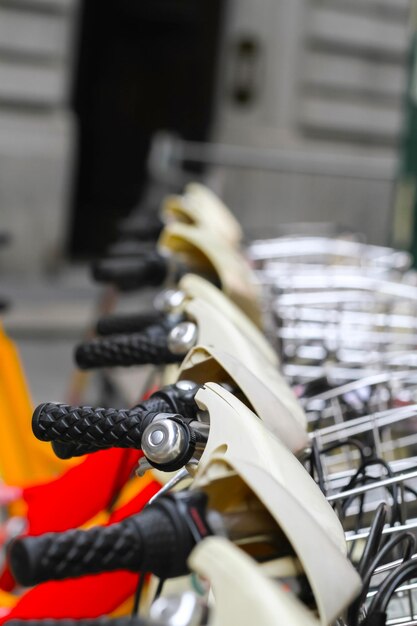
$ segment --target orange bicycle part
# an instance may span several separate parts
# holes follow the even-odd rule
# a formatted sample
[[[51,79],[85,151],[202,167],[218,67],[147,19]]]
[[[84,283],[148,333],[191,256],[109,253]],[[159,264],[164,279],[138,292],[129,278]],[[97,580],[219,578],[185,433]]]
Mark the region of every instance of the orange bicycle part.
[[[60,474],[70,466],[79,463],[79,459],[70,460],[70,464],[57,458],[52,449],[36,439],[32,434],[30,426],[33,409],[27,384],[16,346],[0,326],[0,474],[5,483],[10,485],[21,486],[50,479]]]

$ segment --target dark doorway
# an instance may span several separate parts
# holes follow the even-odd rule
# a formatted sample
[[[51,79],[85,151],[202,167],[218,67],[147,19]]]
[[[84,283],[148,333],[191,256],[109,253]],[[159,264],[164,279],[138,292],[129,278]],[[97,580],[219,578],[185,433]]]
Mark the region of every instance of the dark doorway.
[[[150,140],[155,131],[161,129],[171,130],[188,139],[205,140],[208,136],[212,119],[219,37],[225,0],[84,0],[81,12],[81,24],[73,103],[78,123],[78,155],[72,205],[72,228],[69,251],[73,258],[99,255],[114,236],[116,221],[129,212],[139,201],[146,178],[145,163]]]

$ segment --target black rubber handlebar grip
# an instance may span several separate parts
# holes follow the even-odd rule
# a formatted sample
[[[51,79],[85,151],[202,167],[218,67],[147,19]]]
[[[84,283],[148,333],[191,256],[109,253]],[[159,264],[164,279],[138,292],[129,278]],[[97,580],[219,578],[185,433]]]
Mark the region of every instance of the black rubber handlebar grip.
[[[89,445],[96,449],[102,449],[110,446],[121,447],[140,448],[142,432],[141,426],[145,413],[141,410],[134,409],[130,410],[95,408],[87,406],[81,407],[75,407],[62,404],[44,403],[37,407],[32,418],[32,429],[35,436],[41,441],[67,441],[71,443],[80,443]]]
[[[80,369],[92,369],[102,367],[129,366],[150,364],[157,365],[182,362],[184,355],[176,355],[169,350],[167,339],[168,332],[161,327],[161,332],[152,332],[156,328],[153,326],[140,333],[114,335],[95,339],[79,344],[75,350],[75,361]]]
[[[144,242],[126,239],[112,244],[106,250],[105,258],[124,257],[142,257],[142,256],[155,251],[155,241],[149,241]]]
[[[8,309],[10,305],[10,303],[8,300],[1,298],[0,299],[0,311],[3,311]]]
[[[164,226],[163,222],[158,215],[151,214],[149,215],[142,215],[128,218],[119,223],[118,228],[120,235],[140,241],[152,240],[156,242]]]
[[[164,387],[131,409],[94,408],[89,406],[73,406],[57,403],[43,403],[35,409],[32,419],[32,430],[36,437],[42,441],[51,441],[56,455],[63,459],[94,452],[111,447],[136,448],[140,447],[143,432],[156,415],[166,413],[181,415],[182,419],[192,421],[196,419],[198,407],[194,399],[199,385],[185,387],[179,383]]]
[[[92,444],[91,445],[82,443],[72,443],[57,441],[53,441],[51,444],[54,452],[57,457],[63,460],[67,460],[71,458],[93,453],[103,449],[96,446]]]
[[[11,545],[9,555],[12,572],[19,585],[30,586],[50,580],[58,580],[103,572],[121,570],[150,572],[162,578],[179,576],[187,573],[186,560],[195,542],[189,529],[171,516],[165,507],[154,503],[138,514],[110,526],[92,528],[86,531],[72,530],[61,533],[48,533],[43,535],[16,539]]]
[[[103,336],[127,333],[127,334],[141,331],[147,327],[162,322],[164,316],[161,312],[155,310],[135,314],[115,315],[106,316],[98,320],[96,328],[97,334]]]
[[[158,286],[162,285],[168,274],[168,263],[167,259],[154,250],[140,256],[126,257],[110,257],[96,262],[93,266],[92,270],[93,278],[99,282],[107,282],[115,284],[121,290],[128,291],[133,290],[147,286]]]
[[[5,231],[0,231],[0,246],[7,245],[11,243],[12,238],[10,233]]]
[[[85,406],[73,406],[56,403],[42,403],[35,409],[32,419],[32,429],[36,438],[42,441],[55,441],[72,444],[75,452],[78,448],[78,455],[112,447],[140,449],[142,433],[147,423],[147,417],[156,413],[171,412],[171,405],[160,397],[152,397],[132,409],[96,408]]]
[[[155,622],[150,620],[138,617],[120,617],[116,618],[100,617],[101,618],[89,619],[72,619],[68,618],[64,619],[14,619],[4,622],[11,626],[158,626]]]

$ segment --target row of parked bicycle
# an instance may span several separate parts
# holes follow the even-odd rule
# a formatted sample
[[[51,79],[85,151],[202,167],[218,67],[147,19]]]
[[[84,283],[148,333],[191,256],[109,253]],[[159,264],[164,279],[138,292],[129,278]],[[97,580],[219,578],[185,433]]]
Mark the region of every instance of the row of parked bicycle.
[[[368,626],[417,623],[414,606],[417,571],[415,554],[416,450],[416,324],[417,283],[409,254],[363,243],[354,234],[325,237],[292,236],[253,242],[245,246],[240,225],[217,196],[197,182],[163,201],[160,216],[135,214],[121,225],[119,239],[93,268],[94,279],[110,285],[112,307],[116,309],[125,292],[139,292],[146,287],[158,288],[153,308],[99,318],[93,336],[76,346],[75,361],[82,370],[119,368],[152,365],[152,376],[145,381],[142,369],[134,369],[139,403],[131,408],[108,408],[46,402],[37,407],[32,416],[33,448],[26,450],[49,476],[34,483],[3,485],[2,499],[9,519],[3,524],[7,554],[0,581],[4,597],[2,622],[60,623],[62,618],[102,625],[103,619],[138,625],[221,626],[258,624]]]

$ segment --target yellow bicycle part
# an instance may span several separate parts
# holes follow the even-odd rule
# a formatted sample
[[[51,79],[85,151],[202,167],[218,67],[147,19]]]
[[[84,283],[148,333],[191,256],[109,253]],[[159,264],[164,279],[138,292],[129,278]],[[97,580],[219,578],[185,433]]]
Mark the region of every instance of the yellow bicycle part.
[[[4,482],[11,485],[22,486],[35,482],[45,481],[58,475],[63,471],[80,462],[79,458],[68,462],[57,458],[51,448],[35,438],[32,434],[30,426],[33,409],[28,388],[16,346],[0,325],[0,473]]]

